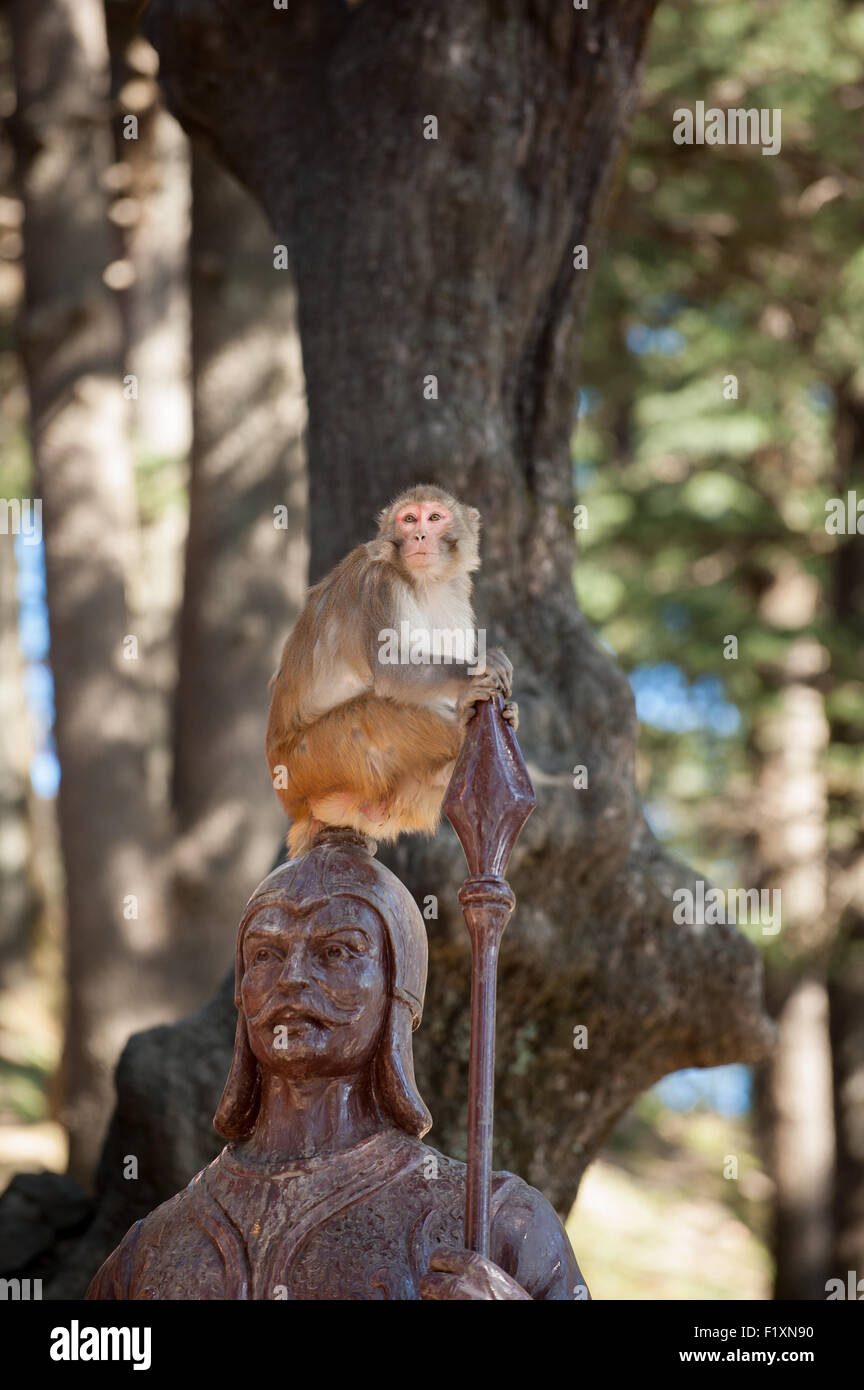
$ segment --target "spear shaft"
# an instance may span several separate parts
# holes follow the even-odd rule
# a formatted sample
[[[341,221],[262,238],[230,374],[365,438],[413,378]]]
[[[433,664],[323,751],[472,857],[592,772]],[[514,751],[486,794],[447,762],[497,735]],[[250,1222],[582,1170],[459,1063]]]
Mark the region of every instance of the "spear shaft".
[[[444,810],[460,839],[470,872],[458,894],[471,940],[472,963],[465,1232],[466,1247],[482,1255],[489,1255],[494,1096],[494,1070],[497,967],[501,937],[515,906],[515,898],[503,875],[517,836],[537,802],[513,729],[503,719],[501,697],[480,704],[471,722],[444,801]]]
[[[459,894],[471,940],[472,968],[465,1233],[466,1247],[485,1256],[489,1254],[490,1208],[494,1106],[494,1065],[498,954],[503,931],[515,905],[515,898],[504,878],[468,878]]]

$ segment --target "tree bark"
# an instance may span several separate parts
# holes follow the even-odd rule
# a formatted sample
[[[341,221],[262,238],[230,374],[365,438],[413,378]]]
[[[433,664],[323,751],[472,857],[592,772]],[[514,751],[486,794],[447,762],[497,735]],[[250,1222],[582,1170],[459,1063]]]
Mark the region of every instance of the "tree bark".
[[[362,3],[218,4],[213,0],[152,0],[144,23],[159,54],[168,102],[190,131],[205,131],[224,160],[259,198],[294,265],[309,406],[310,526],[313,578],[369,533],[375,510],[403,486],[422,480],[440,482],[482,509],[485,566],[477,588],[481,621],[515,661],[520,734],[541,802],[516,848],[510,875],[520,905],[504,939],[500,984],[496,1162],[512,1167],[563,1205],[571,1200],[582,1169],[636,1094],[675,1067],[756,1059],[768,1046],[757,953],[731,926],[705,930],[673,924],[671,894],[694,877],[655,843],[637,805],[633,768],[636,731],[632,698],[623,675],[592,638],[574,600],[570,436],[574,427],[579,343],[589,276],[574,266],[574,248],[585,244],[592,265],[600,254],[602,216],[630,117],[653,0],[618,0],[579,11],[549,0],[419,6],[396,0]],[[458,1153],[464,1144],[469,967],[455,891],[465,872],[454,836],[445,831],[430,844],[404,843],[390,859],[419,897],[436,896],[426,1023],[418,1036],[418,1073],[436,1117],[435,1142]],[[576,1024],[588,1025],[588,1050],[572,1047]],[[588,767],[588,789],[574,790],[573,766]],[[424,379],[437,377],[438,399],[424,399]]]
[[[21,332],[29,385],[36,487],[42,502],[56,702],[56,738],[62,769],[59,815],[67,888],[69,1005],[63,1115],[70,1131],[70,1170],[89,1182],[110,1106],[113,1063],[129,1033],[163,1016],[162,973],[154,968],[164,941],[158,865],[147,792],[133,662],[123,661],[122,642],[128,630],[123,575],[135,534],[135,504],[132,469],[124,433],[122,333],[116,302],[101,277],[117,253],[101,181],[113,160],[107,103],[107,52],[100,0],[60,0],[37,6],[18,0],[11,7],[18,102],[15,131],[25,215],[26,308]]]

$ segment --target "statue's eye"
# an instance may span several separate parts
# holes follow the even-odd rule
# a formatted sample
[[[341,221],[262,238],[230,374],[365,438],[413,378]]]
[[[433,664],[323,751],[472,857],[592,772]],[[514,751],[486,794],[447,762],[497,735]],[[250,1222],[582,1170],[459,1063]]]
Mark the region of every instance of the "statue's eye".
[[[272,957],[272,952],[267,948],[262,947],[254,954],[253,963],[263,963],[270,960]]]
[[[337,963],[348,959],[350,953],[347,947],[341,943],[331,942],[324,947],[322,953],[324,959],[329,963]]]

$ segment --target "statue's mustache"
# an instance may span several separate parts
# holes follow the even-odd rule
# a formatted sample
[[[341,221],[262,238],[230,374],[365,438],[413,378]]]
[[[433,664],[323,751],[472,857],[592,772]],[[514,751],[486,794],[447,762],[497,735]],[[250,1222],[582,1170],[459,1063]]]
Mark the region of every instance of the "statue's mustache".
[[[365,1005],[340,1005],[335,998],[321,997],[321,993],[317,991],[299,1000],[284,996],[267,999],[258,1011],[248,1016],[248,1021],[258,1026],[269,1027],[277,1025],[290,1015],[308,1018],[328,1028],[347,1026],[359,1019],[364,1011]]]

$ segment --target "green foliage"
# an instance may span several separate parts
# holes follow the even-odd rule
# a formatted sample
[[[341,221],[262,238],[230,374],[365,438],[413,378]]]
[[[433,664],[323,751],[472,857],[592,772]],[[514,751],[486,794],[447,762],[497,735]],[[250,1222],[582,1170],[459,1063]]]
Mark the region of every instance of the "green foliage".
[[[840,395],[864,392],[861,345],[864,299],[864,187],[860,159],[861,112],[864,107],[864,8],[831,0],[815,7],[798,0],[729,4],[722,0],[672,0],[657,11],[623,195],[593,291],[583,361],[583,412],[573,439],[578,499],[588,506],[589,526],[578,534],[577,590],[586,613],[631,672],[671,662],[693,683],[712,675],[742,716],[736,730],[724,732],[645,727],[640,766],[649,809],[672,843],[701,862],[739,861],[747,849],[744,825],[720,827],[705,798],[721,796],[726,806],[751,795],[753,729],[773,706],[792,642],[809,633],[831,653],[825,688],[838,712],[864,734],[860,641],[835,621],[831,595],[839,539],[825,533],[825,503],[839,491],[834,443]],[[749,145],[675,145],[672,113],[699,101],[707,106],[781,109],[782,150],[772,157]],[[738,637],[738,659],[723,654],[728,636]],[[844,765],[853,757],[848,748],[833,754]]]

